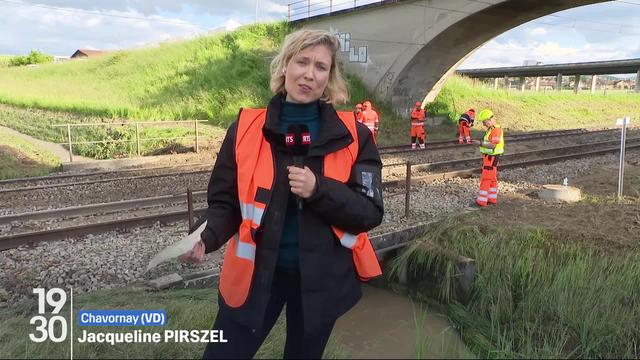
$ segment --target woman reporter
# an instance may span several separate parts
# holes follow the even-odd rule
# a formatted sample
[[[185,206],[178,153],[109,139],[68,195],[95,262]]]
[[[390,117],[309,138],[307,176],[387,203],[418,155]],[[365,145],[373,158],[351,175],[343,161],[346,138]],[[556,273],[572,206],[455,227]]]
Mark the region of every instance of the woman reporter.
[[[370,131],[362,124],[355,121],[353,112],[336,112],[332,104],[345,102],[348,96],[345,82],[336,63],[336,54],[340,47],[337,37],[325,31],[303,29],[288,35],[279,53],[271,63],[271,88],[275,95],[264,109],[241,109],[237,121],[229,127],[209,181],[207,224],[200,241],[182,260],[200,262],[205,254],[228,244],[220,277],[219,292],[219,309],[213,328],[224,332],[227,343],[210,343],[205,350],[203,358],[252,358],[278,318],[286,302],[287,337],[284,358],[317,358],[321,357],[336,320],[357,303],[361,296],[360,282],[381,275],[380,266],[366,233],[381,223],[383,215],[380,159]],[[301,141],[299,132],[301,128],[308,147],[303,167],[292,166],[295,157],[288,143]]]

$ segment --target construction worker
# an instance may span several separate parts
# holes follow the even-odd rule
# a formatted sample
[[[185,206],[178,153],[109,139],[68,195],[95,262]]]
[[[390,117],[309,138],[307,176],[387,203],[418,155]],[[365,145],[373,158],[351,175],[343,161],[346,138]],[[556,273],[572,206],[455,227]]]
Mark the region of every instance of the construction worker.
[[[411,127],[410,134],[412,143],[411,148],[415,150],[418,148],[418,143],[420,149],[426,149],[426,135],[424,127],[424,121],[426,117],[426,113],[424,109],[421,108],[422,104],[421,102],[416,102],[414,108],[411,113]]]
[[[473,126],[475,119],[475,110],[472,108],[465,113],[461,115],[458,121],[459,123],[459,144],[463,144],[463,140],[466,140],[466,144],[471,144],[470,128]]]
[[[376,111],[372,107],[372,103],[368,100],[363,103],[364,109],[362,116],[363,122],[369,129],[372,133],[375,141],[378,131],[379,123],[379,117]]]
[[[364,109],[363,105],[361,103],[357,103],[359,104],[356,104],[356,109],[354,113],[357,121],[362,123],[363,122],[362,113]]]
[[[500,125],[497,124],[492,111],[489,109],[484,109],[479,113],[478,118],[487,129],[484,135],[482,142],[478,140],[474,140],[475,143],[480,145],[480,151],[483,155],[483,163],[480,187],[476,201],[477,205],[482,207],[488,204],[497,204],[497,198],[498,186],[497,177],[498,159],[504,152],[504,135]]]

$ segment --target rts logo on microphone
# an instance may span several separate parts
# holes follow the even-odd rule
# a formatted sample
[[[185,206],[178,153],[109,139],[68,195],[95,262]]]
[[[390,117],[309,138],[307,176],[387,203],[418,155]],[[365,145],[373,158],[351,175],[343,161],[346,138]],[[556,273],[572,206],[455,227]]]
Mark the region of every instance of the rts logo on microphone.
[[[302,133],[302,145],[310,145],[311,143],[311,137],[309,132],[305,132],[307,133]]]
[[[293,134],[286,134],[285,139],[285,143],[287,146],[291,146],[295,145],[295,139]]]

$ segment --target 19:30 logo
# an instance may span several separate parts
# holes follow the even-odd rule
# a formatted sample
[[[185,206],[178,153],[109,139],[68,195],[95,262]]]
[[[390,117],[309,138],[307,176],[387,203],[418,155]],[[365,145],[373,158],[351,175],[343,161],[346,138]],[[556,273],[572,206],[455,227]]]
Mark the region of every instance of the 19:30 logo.
[[[61,342],[66,340],[67,336],[67,320],[59,314],[66,302],[67,298],[67,294],[63,289],[57,288],[49,289],[48,291],[43,288],[34,288],[33,293],[38,295],[38,315],[34,316],[30,319],[30,324],[36,325],[36,333],[30,333],[29,338],[34,342],[38,343],[50,340],[53,342]],[[52,307],[51,316],[50,318],[45,317],[47,306]]]

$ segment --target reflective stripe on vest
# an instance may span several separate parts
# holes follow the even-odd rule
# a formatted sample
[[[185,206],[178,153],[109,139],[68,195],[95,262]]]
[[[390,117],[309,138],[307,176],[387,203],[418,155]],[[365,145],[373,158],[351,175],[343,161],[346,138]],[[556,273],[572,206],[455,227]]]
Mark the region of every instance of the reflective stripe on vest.
[[[499,155],[504,153],[504,132],[500,129],[500,140],[494,149],[490,149],[481,145],[480,147],[480,151],[482,154],[495,155]],[[493,129],[492,127],[486,131],[484,136],[483,143],[491,143],[489,138]],[[495,124],[494,128],[501,129],[500,125]]]
[[[274,161],[271,147],[262,134],[266,116],[266,109],[242,109],[238,120],[235,149],[237,169],[238,196],[243,220],[237,233],[230,241],[225,255],[221,272],[219,286],[222,297],[228,306],[236,308],[244,304],[248,296],[253,275],[256,247],[254,233],[262,224],[263,216],[268,204],[257,201],[256,196],[259,187],[270,194],[274,181]],[[346,183],[351,173],[351,169],[357,158],[359,148],[355,117],[352,112],[338,112],[339,117],[352,135],[354,141],[347,147],[325,156],[324,161],[324,176]],[[342,246],[352,250],[354,265],[361,280],[367,280],[379,276],[382,272],[374,250],[366,233],[356,235],[331,227]]]

